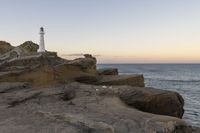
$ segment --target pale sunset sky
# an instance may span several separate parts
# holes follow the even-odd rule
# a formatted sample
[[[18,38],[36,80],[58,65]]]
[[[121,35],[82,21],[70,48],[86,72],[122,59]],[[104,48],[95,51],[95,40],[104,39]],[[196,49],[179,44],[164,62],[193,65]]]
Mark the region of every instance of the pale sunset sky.
[[[46,32],[45,37],[46,49],[50,51],[57,51],[59,55],[68,58],[72,58],[76,55],[87,53],[93,54],[97,57],[98,63],[200,63],[200,0],[0,0],[0,40],[4,40],[15,46],[21,44],[25,41],[30,40],[37,43],[39,42],[39,29],[42,25]]]

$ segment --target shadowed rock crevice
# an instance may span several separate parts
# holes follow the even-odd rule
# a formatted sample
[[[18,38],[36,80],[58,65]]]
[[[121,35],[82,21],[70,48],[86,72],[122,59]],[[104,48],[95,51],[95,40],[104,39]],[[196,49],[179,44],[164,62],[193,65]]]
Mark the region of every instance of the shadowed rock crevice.
[[[8,108],[14,107],[20,104],[24,103],[29,100],[37,98],[41,93],[42,92],[37,92],[39,93],[35,93],[29,96],[20,98],[12,101],[7,104],[9,105]]]
[[[118,75],[118,69],[116,68],[101,68],[97,70],[97,74],[100,75]]]
[[[115,133],[114,130],[114,128],[110,125],[106,123],[102,122],[100,122],[92,121],[82,117],[82,118],[78,116],[69,114],[53,114],[49,112],[42,112],[40,111],[35,114],[37,114],[47,118],[52,119],[57,121],[61,121],[66,122],[66,123],[71,125],[81,130],[81,132],[86,133]]]

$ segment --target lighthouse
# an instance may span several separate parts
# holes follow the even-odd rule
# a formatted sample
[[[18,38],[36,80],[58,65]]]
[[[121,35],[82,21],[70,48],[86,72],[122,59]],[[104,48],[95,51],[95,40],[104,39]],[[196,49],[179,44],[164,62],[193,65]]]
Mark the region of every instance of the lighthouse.
[[[44,36],[45,32],[44,34],[44,28],[42,26],[40,29],[39,35],[40,33],[40,39],[38,52],[45,52],[45,47]]]

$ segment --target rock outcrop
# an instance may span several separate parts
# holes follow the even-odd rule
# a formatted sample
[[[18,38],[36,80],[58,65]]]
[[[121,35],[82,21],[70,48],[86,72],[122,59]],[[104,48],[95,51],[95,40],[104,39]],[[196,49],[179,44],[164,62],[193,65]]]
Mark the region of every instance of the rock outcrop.
[[[144,79],[142,75],[117,75],[119,70],[115,69],[102,69],[96,70],[96,59],[91,55],[85,53],[84,58],[79,58],[72,60],[68,60],[58,57],[56,53],[47,51],[43,53],[37,53],[38,45],[30,41],[28,41],[0,56],[0,82],[29,82],[36,86],[48,85],[58,83],[69,83],[75,81],[91,84],[119,85],[144,86]]]
[[[96,75],[81,75],[76,78],[75,77],[75,81],[77,81],[81,83],[91,84],[98,85],[126,85],[135,86],[144,87],[144,80],[143,75],[134,74],[130,75],[105,75],[99,76],[98,74]]]
[[[99,80],[98,80],[97,84],[102,85],[124,85],[137,86],[144,87],[144,79],[143,75],[137,74],[133,74],[131,75],[108,75],[100,76]]]
[[[184,101],[182,97],[178,93],[170,91],[166,91],[158,89],[147,87],[121,87],[120,93],[119,95],[122,100],[128,105],[138,109],[142,111],[151,113],[156,114],[172,116],[180,118],[182,118],[184,111],[183,107],[184,105]]]
[[[0,132],[7,133],[19,133],[23,132],[30,133],[56,132],[79,133],[197,133],[199,129],[195,129],[182,120],[184,101],[182,97],[177,92],[168,91],[147,87],[145,87],[143,75],[136,74],[128,75],[118,75],[118,70],[114,68],[96,69],[96,59],[91,55],[87,54],[82,58],[69,60],[58,57],[56,52],[51,52],[47,51],[42,53],[37,53],[38,45],[30,41],[28,41],[19,46],[14,47],[4,41],[0,48]]]
[[[1,55],[13,49],[14,47],[10,45],[10,43],[4,41],[0,41],[0,55]]]
[[[28,54],[29,52],[31,54],[32,53],[36,53],[39,48],[39,46],[35,43],[34,43],[31,41],[27,41],[25,42],[19,46],[20,48],[26,50]]]
[[[20,87],[19,83],[15,83],[17,88],[16,90],[10,89],[4,82],[4,90],[13,90],[0,93],[0,132],[9,133],[13,132],[18,133],[24,132],[29,133],[58,132],[81,133],[153,133],[157,132],[162,133],[197,133],[194,129],[182,120],[174,117],[159,115],[143,112],[138,109],[133,108],[133,105],[129,105],[128,98],[124,99],[125,94],[127,90],[132,89],[139,93],[138,90],[133,87],[127,86],[106,86],[106,87],[74,83],[66,85],[53,86],[45,88]],[[152,94],[158,90],[143,88],[143,90]],[[171,106],[171,104],[166,102],[165,107]],[[146,99],[145,95],[141,95],[141,99]],[[160,105],[162,102],[162,97],[160,97]],[[133,97],[129,97],[131,102]],[[162,93],[170,93],[164,91]],[[155,106],[151,108],[154,108],[158,109]]]
[[[45,53],[38,53],[37,55],[25,56],[20,58],[8,60],[8,61],[1,64],[0,67],[1,72],[0,75],[0,82],[29,82],[33,84],[31,85],[48,85],[63,82],[70,82],[74,81],[76,77],[78,77],[82,75],[95,75],[96,66],[95,63],[97,61],[92,58],[80,58],[75,60],[69,61],[66,60],[59,57],[54,53],[47,52]]]
[[[118,69],[116,68],[101,68],[97,70],[97,74],[100,75],[118,75]]]
[[[27,41],[22,44],[16,47],[11,46],[9,43],[4,43],[6,42],[2,43],[5,44],[0,46],[3,47],[1,51],[5,51],[4,52],[0,52],[0,63],[5,62],[9,60],[19,58],[25,56],[37,54],[37,50],[39,47],[39,46],[31,41]]]
[[[43,53],[37,53],[38,45],[30,41],[28,41],[16,47],[10,48],[6,48],[9,46],[12,47],[12,46],[6,43],[3,44],[7,47],[3,50],[7,52],[0,54],[0,82],[28,82],[32,84],[37,86],[54,84],[57,83],[66,83],[74,81],[78,77],[88,75],[96,75],[96,59],[90,55],[89,54],[83,55],[86,57],[84,58],[80,58],[73,60],[68,60],[58,57],[56,52],[49,52],[47,51]]]

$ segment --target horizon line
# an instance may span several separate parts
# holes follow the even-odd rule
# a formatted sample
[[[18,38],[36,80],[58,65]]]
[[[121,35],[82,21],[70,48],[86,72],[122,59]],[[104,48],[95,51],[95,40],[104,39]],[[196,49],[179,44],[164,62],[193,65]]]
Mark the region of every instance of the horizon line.
[[[139,64],[154,64],[152,65],[157,64],[164,64],[162,65],[167,64],[175,64],[179,65],[177,64],[184,65],[188,65],[186,64],[190,65],[193,64],[191,65],[195,64],[193,65],[200,65],[200,61],[199,63],[188,63],[190,62],[178,63],[179,62],[176,63],[172,62],[168,63],[163,62],[159,63],[97,63],[97,65],[126,65]]]

